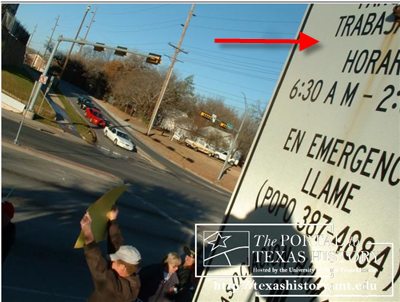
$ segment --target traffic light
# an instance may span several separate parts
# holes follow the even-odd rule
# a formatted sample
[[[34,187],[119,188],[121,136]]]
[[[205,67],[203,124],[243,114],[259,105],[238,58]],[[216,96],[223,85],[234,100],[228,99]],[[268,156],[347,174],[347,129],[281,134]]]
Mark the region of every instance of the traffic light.
[[[149,53],[149,55],[146,59],[146,63],[157,65],[162,63],[161,57],[163,56],[157,54],[151,53]]]
[[[96,42],[96,45],[94,47],[94,51],[96,51],[101,52],[105,50],[105,48],[100,45],[106,45],[103,43]]]
[[[228,124],[223,122],[220,122],[219,126],[226,129],[227,127],[228,129]]]
[[[205,112],[201,112],[200,115],[202,117],[208,120],[212,120],[212,115]]]
[[[121,56],[125,56],[128,54],[126,53],[128,52],[124,51],[123,50],[127,50],[127,48],[125,47],[117,46],[117,48],[122,49],[122,50],[116,50],[115,51],[114,55]]]

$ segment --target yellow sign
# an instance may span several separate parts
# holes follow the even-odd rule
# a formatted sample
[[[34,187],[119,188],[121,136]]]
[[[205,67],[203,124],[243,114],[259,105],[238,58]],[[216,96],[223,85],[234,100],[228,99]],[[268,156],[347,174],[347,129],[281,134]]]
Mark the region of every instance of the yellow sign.
[[[123,185],[125,186],[118,187],[111,190],[104,195],[89,207],[87,211],[88,211],[92,219],[92,230],[94,237],[95,241],[98,242],[105,240],[106,236],[106,230],[108,219],[107,214],[111,209],[117,200],[128,187],[129,186]],[[84,246],[85,238],[81,230],[81,232],[75,244],[74,248],[81,248]]]

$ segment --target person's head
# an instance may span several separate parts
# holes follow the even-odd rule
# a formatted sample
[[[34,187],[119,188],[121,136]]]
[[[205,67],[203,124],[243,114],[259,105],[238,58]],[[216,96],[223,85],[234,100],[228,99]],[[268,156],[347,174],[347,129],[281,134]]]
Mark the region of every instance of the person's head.
[[[2,201],[2,213],[6,214],[9,218],[10,219],[12,219],[14,216],[14,208],[13,204],[7,201]]]
[[[189,246],[184,246],[184,252],[186,256],[185,259],[185,264],[183,265],[190,266],[194,266],[195,264],[195,252],[188,247]]]
[[[115,253],[110,255],[112,263],[111,268],[117,272],[119,276],[123,277],[127,277],[135,273],[138,269],[139,265],[141,261],[141,256],[139,252],[135,247],[131,246],[121,246],[119,250]]]
[[[181,260],[178,254],[174,252],[171,252],[164,258],[163,263],[165,266],[165,268],[166,272],[172,274],[176,272],[181,264],[182,261]]]

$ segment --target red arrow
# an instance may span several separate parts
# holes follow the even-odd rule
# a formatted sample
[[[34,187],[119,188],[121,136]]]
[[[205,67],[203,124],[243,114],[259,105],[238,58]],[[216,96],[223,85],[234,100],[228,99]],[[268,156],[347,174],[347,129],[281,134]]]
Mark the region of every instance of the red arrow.
[[[286,43],[293,44],[299,44],[299,50],[301,51],[319,42],[318,40],[312,38],[307,35],[300,32],[300,37],[298,40],[292,39],[215,39],[215,43],[258,43],[275,44],[277,43],[282,44]]]

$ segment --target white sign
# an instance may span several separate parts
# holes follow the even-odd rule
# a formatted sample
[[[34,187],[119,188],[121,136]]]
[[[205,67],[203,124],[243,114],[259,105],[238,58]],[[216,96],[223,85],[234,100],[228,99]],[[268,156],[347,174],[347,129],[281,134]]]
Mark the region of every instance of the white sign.
[[[216,121],[217,115],[213,114],[212,115],[211,121],[214,123]]]
[[[42,74],[41,76],[40,74],[39,81],[40,83],[45,84],[47,83],[48,77]]]
[[[206,228],[201,226],[199,233],[204,243],[204,249],[213,248],[211,255],[203,255],[209,261],[193,301],[266,301],[272,297],[293,301],[305,296],[304,301],[374,301],[400,301],[400,268],[399,264],[400,222],[400,130],[399,116],[400,104],[400,23],[396,23],[392,12],[394,5],[350,4],[310,5],[299,30],[321,42],[301,52],[296,45],[292,50],[254,142],[238,184],[227,209],[223,225]],[[246,259],[244,248],[238,256],[239,237],[232,232],[250,231],[250,259]],[[215,233],[219,236],[217,241],[204,236]],[[228,267],[222,267],[224,259],[229,259]]]

